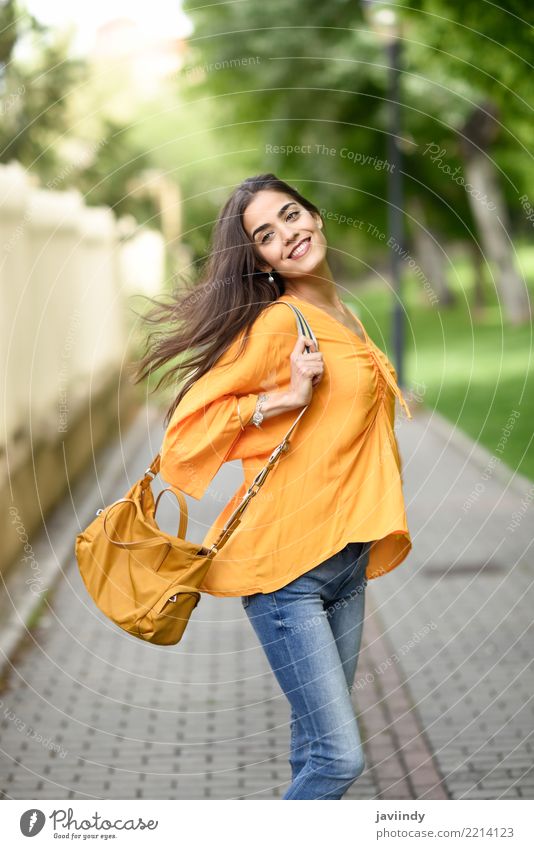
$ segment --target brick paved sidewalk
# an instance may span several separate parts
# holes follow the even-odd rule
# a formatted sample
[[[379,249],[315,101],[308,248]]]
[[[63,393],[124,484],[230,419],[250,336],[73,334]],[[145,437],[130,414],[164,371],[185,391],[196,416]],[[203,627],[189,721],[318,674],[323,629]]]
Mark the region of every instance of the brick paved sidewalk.
[[[435,427],[430,413],[419,414],[414,427],[403,423],[398,432],[403,459],[408,515],[414,546],[408,562],[375,584],[373,597],[384,626],[382,635],[394,648],[401,649],[415,632],[434,622],[435,627],[401,656],[400,673],[445,783],[453,798],[534,798],[534,763],[532,751],[534,720],[534,689],[532,685],[534,541],[531,503],[534,498],[534,484],[524,479],[507,482],[497,449],[494,455],[477,449],[470,458],[465,450],[468,439],[449,441],[443,426]],[[409,740],[398,756],[412,748]]]
[[[345,798],[532,798],[532,689],[528,677],[532,597],[532,551],[528,512],[513,532],[505,529],[521,506],[521,494],[490,478],[483,492],[467,512],[461,507],[481,478],[482,469],[430,427],[426,412],[399,430],[410,525],[415,547],[409,559],[392,574],[369,583],[364,639],[354,692],[368,766]],[[179,647],[156,647],[143,644],[115,629],[90,603],[72,557],[41,618],[12,660],[12,668],[0,694],[0,723],[3,749],[0,789],[4,798],[55,798],[280,799],[288,783],[289,709],[238,600],[204,596]],[[201,505],[191,499],[188,538],[199,540],[240,478],[239,464],[229,464],[220,472]],[[153,453],[125,456],[130,481],[141,475]],[[160,517],[165,530],[174,531],[177,515],[169,495]],[[106,502],[120,496],[129,484],[125,478],[103,494]],[[64,505],[63,533],[73,533],[72,504]],[[151,430],[151,448],[160,444],[161,430]],[[82,526],[92,517],[80,516]]]

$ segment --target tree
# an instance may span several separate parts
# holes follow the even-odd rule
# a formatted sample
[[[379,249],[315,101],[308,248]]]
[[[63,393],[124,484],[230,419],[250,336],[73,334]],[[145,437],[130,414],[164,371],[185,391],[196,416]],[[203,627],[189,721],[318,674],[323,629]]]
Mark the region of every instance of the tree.
[[[7,0],[0,8],[0,59],[2,70],[2,121],[0,125],[0,161],[5,163],[14,159],[38,172],[44,180],[51,179],[57,174],[61,164],[54,141],[67,130],[67,93],[82,80],[85,69],[83,60],[68,58],[68,41],[42,25],[19,4],[13,0]],[[21,43],[25,43],[27,59],[18,58],[16,48]]]
[[[257,170],[273,170],[321,199],[321,205],[336,214],[365,222],[359,231],[337,228],[353,256],[363,249],[369,254],[384,250],[373,234],[386,232],[386,169],[379,164],[386,159],[387,107],[387,75],[383,48],[364,22],[359,5],[341,0],[325,4],[286,4],[276,0],[267,5],[257,0],[236,4],[217,3],[198,8],[189,0],[185,3],[197,28],[190,42],[199,82],[188,86],[192,105],[199,96],[210,100],[212,111],[214,161],[225,154],[225,174],[243,173],[251,160]],[[481,220],[475,215],[462,173],[465,163],[460,136],[472,110],[489,98],[501,109],[504,130],[491,149],[496,164],[506,160],[507,178],[502,188],[503,205],[518,204],[518,194],[534,190],[534,181],[529,150],[532,98],[528,58],[532,49],[531,11],[525,2],[514,1],[505,9],[484,0],[468,0],[455,6],[442,0],[402,0],[394,5],[400,18],[403,53],[402,99],[403,109],[402,145],[405,155],[406,208],[413,208],[413,198],[418,199],[425,228],[448,239],[482,242]],[[228,153],[231,149],[252,151],[252,156],[240,156],[236,167]],[[287,148],[309,146],[310,154],[287,154]],[[446,295],[446,278],[442,260],[437,274]],[[500,292],[511,285],[502,276],[501,266]],[[433,254],[433,264],[440,263],[439,250]]]
[[[53,190],[79,189],[89,204],[111,206],[118,215],[131,213],[138,219],[158,220],[158,206],[147,196],[132,196],[128,189],[128,183],[151,164],[150,157],[144,148],[135,142],[129,127],[111,117],[102,107],[102,94],[87,60],[70,56],[70,38],[42,25],[19,2],[8,0],[0,6],[0,62],[2,101],[0,131],[0,162],[18,161],[39,178],[44,185]],[[24,51],[16,50],[23,44]]]
[[[495,268],[497,285],[507,318],[516,325],[530,320],[530,307],[527,289],[514,264],[514,252],[507,211],[500,184],[498,171],[491,157],[491,147],[498,135],[497,110],[490,102],[474,109],[462,129],[461,147],[464,155],[466,176],[471,189],[469,195],[473,217],[476,222],[484,252]]]

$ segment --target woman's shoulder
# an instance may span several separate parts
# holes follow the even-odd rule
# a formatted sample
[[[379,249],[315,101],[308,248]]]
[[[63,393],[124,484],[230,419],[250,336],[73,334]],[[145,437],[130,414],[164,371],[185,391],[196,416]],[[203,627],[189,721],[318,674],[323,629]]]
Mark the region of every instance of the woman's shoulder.
[[[299,331],[296,316],[293,310],[287,302],[280,299],[277,299],[266,306],[259,314],[252,326],[252,333],[271,334],[280,334],[289,335],[295,342]]]
[[[295,344],[299,332],[295,315],[291,309],[281,301],[276,300],[266,305],[259,313],[251,324],[244,328],[234,337],[229,345],[217,362],[217,368],[223,368],[228,365],[234,366],[240,363],[245,367],[248,362],[266,362],[272,357],[284,358],[290,354]]]

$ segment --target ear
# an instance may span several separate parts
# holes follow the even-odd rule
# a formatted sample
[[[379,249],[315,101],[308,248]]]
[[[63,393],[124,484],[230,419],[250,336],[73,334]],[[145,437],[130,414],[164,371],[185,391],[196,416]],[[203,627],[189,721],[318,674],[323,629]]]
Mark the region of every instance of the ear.
[[[256,270],[261,272],[268,273],[272,271],[272,267],[260,254],[256,246],[253,246],[253,250],[254,262]]]
[[[258,270],[265,273],[269,273],[274,270],[270,265],[261,260],[257,259],[256,262],[256,266]]]

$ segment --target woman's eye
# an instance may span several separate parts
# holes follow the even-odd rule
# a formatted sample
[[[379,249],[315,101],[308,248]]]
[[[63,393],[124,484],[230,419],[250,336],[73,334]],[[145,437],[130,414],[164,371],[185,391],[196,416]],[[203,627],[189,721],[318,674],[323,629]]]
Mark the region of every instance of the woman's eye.
[[[298,217],[300,214],[300,210],[294,210],[289,213],[286,219],[286,221],[291,220],[289,219],[294,220],[291,216]],[[260,241],[261,244],[264,244],[272,234],[272,231],[267,232],[269,233],[264,234]]]

